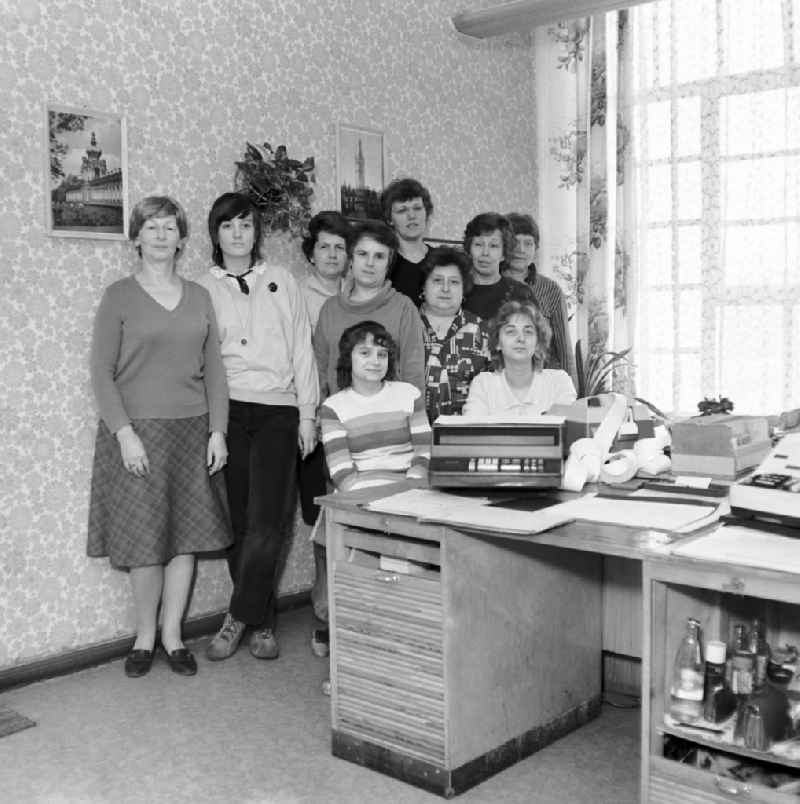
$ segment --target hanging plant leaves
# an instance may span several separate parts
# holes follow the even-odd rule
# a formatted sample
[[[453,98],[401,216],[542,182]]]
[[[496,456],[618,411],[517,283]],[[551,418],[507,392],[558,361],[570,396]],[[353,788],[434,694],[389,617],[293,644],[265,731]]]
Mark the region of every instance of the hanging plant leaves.
[[[247,142],[243,160],[235,162],[236,168],[235,183],[236,189],[248,195],[261,212],[265,231],[287,231],[294,236],[301,236],[311,217],[311,201],[314,192],[311,186],[315,181],[314,168],[315,164],[314,157],[307,157],[303,162],[289,158],[285,145],[279,145],[274,151],[267,141],[261,147]]]

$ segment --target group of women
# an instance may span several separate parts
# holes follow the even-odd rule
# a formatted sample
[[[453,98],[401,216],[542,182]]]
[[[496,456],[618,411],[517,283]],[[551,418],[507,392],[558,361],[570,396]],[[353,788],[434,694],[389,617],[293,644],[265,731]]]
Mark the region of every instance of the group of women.
[[[216,200],[208,216],[213,265],[195,283],[181,279],[175,269],[188,233],[186,214],[173,198],[149,197],[134,206],[129,233],[140,257],[139,271],[107,288],[97,313],[92,342],[91,373],[100,415],[93,470],[87,551],[130,573],[136,620],[136,639],[123,667],[129,677],[146,675],[154,660],[160,610],[160,643],[171,670],[193,676],[198,664],[181,639],[181,623],[191,587],[196,553],[226,550],[233,590],[223,625],[205,650],[211,661],[231,657],[249,631],[249,651],[259,659],[276,658],[275,607],[279,560],[293,521],[298,477],[303,516],[312,525],[319,513],[313,501],[333,478],[334,487],[348,488],[380,473],[426,482],[431,423],[439,414],[537,413],[575,398],[566,355],[553,353],[550,325],[535,294],[535,266],[529,265],[525,283],[503,275],[518,250],[509,218],[491,212],[475,217],[466,228],[463,251],[447,247],[429,248],[424,239],[433,208],[429,193],[418,181],[406,179],[391,183],[382,196],[385,222],[366,220],[352,225],[337,212],[321,212],[312,219],[303,247],[310,271],[300,282],[287,270],[261,261],[261,225],[258,210],[246,196],[228,192]],[[315,611],[325,620],[325,584],[316,584]],[[532,220],[523,215],[518,225],[528,238]],[[327,649],[320,633],[319,654]],[[325,449],[318,443],[320,422]]]

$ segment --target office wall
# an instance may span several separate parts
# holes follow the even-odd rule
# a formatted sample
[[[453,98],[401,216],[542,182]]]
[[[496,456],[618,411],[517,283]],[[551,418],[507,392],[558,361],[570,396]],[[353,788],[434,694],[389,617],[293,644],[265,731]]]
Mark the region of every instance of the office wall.
[[[160,191],[174,194],[188,209],[192,234],[180,270],[191,278],[206,265],[209,249],[203,222],[212,198],[231,187],[234,163],[247,141],[286,144],[292,157],[317,157],[316,209],[335,204],[335,120],[385,130],[390,174],[419,176],[431,189],[436,206],[432,234],[458,238],[469,216],[486,209],[532,208],[536,198],[533,78],[529,40],[518,36],[483,44],[461,41],[449,27],[449,16],[463,4],[458,0],[431,0],[402,4],[389,0],[231,0],[225,4],[203,0],[0,0],[0,372],[0,669],[133,633],[133,615],[126,576],[85,555],[86,516],[96,414],[88,380],[88,347],[93,316],[103,288],[136,267],[129,243],[47,237],[44,224],[45,189],[44,104],[49,102],[127,115],[130,199]],[[205,561],[200,566],[189,614],[196,615],[224,609],[230,588],[222,561]],[[295,539],[281,584],[283,593],[306,589],[311,583],[310,551],[303,531]],[[304,270],[294,243],[278,242],[267,245],[267,258],[288,261],[296,271]]]

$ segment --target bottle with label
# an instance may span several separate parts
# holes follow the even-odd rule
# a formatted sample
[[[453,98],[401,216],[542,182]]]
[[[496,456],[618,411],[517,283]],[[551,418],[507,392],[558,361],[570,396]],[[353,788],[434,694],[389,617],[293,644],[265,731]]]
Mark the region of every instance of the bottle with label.
[[[706,645],[705,679],[704,686],[704,717],[707,721],[718,723],[731,715],[737,706],[737,698],[730,690],[725,682],[726,666],[726,655],[727,647],[724,642],[711,640]]]
[[[671,696],[670,714],[676,720],[682,722],[693,722],[703,718],[704,667],[700,637],[700,622],[694,618],[688,618],[686,628],[686,632],[678,648],[675,658],[670,692]]]
[[[754,655],[750,650],[747,632],[744,624],[736,624],[731,653],[730,689],[741,698],[748,696],[753,691]]]
[[[764,624],[758,619],[754,619],[751,627],[749,643],[749,650],[753,657],[753,691],[760,689],[766,681],[768,664],[770,655],[770,650],[764,635]]]

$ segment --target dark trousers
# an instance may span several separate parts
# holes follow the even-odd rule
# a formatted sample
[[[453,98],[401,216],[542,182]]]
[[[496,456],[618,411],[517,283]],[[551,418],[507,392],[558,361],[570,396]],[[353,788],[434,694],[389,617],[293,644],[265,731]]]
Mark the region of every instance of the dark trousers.
[[[327,493],[327,470],[323,446],[320,441],[311,454],[304,459],[298,458],[298,465],[299,495],[303,520],[308,525],[313,526],[319,514],[320,506],[314,503],[314,498]]]
[[[234,618],[248,624],[270,628],[274,626],[279,560],[293,521],[296,487],[294,470],[298,447],[298,411],[296,407],[265,405],[231,400],[227,440],[229,455],[225,475],[235,541],[228,554],[228,564],[234,587],[229,609]]]

